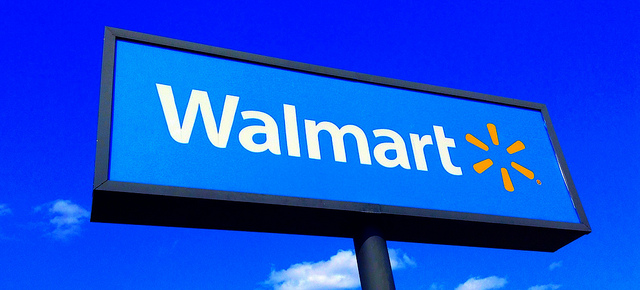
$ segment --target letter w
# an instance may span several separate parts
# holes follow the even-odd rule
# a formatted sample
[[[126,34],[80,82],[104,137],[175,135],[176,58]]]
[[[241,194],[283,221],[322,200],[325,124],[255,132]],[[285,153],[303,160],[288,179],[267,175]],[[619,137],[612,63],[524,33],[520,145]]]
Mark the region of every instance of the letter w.
[[[180,123],[173,93],[171,86],[156,83],[156,86],[169,132],[172,138],[177,142],[184,144],[189,142],[199,107],[202,114],[204,125],[209,141],[215,146],[221,148],[226,148],[234,118],[239,98],[240,97],[227,95],[224,103],[222,115],[220,122],[220,128],[219,131],[213,113],[207,92],[198,90],[192,90],[187,106],[182,125]]]

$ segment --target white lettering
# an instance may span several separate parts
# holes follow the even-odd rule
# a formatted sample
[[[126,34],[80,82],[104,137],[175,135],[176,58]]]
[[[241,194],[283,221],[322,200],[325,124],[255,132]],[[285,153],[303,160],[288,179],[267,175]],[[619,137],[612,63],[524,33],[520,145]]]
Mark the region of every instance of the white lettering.
[[[226,148],[239,98],[235,96],[226,95],[219,130],[216,123],[207,92],[196,90],[192,90],[187,106],[182,125],[180,123],[174,97],[171,86],[160,84],[156,84],[164,115],[170,135],[177,142],[184,144],[189,143],[198,110],[200,109],[209,141],[215,146],[221,148]]]
[[[284,104],[283,107],[284,111],[285,125],[285,132],[288,155],[291,156],[300,157],[300,148],[298,132],[297,119],[295,108],[296,107],[292,105]]]
[[[318,136],[319,132],[324,130],[330,133],[332,140],[335,161],[340,162],[346,162],[346,154],[344,144],[344,135],[348,133],[354,136],[356,139],[359,156],[361,164],[371,165],[371,158],[367,139],[362,129],[354,125],[346,125],[339,129],[335,124],[326,121],[316,124],[316,122],[312,120],[305,120],[305,128],[309,158],[314,159],[321,159]]]
[[[460,167],[453,165],[450,156],[448,148],[456,148],[454,139],[445,137],[444,130],[442,126],[433,126],[434,131],[441,162],[445,170],[449,173],[453,175],[462,175],[462,171]]]
[[[239,133],[239,140],[242,146],[249,151],[259,153],[267,150],[276,155],[281,155],[278,130],[277,124],[271,116],[263,112],[255,111],[244,111],[240,113],[244,119],[257,119],[263,122],[265,126],[256,125],[248,126],[242,129]],[[256,144],[253,138],[257,134],[266,134],[266,141],[261,144]]]
[[[399,165],[406,169],[410,169],[409,161],[405,143],[403,139],[399,134],[394,131],[387,129],[377,129],[373,131],[375,137],[380,137],[382,136],[391,138],[393,142],[379,143],[374,149],[374,156],[376,160],[380,164],[385,167],[391,168],[395,167]],[[388,159],[385,152],[390,150],[396,151],[396,158],[392,160]]]
[[[431,135],[425,135],[421,137],[417,134],[410,133],[410,140],[412,145],[412,149],[414,154],[414,159],[416,163],[416,169],[422,171],[428,171],[426,159],[424,153],[424,145],[433,145],[433,140]]]
[[[208,94],[204,91],[196,90],[191,91],[182,123],[179,118],[172,87],[168,85],[156,83],[156,87],[161,103],[164,115],[170,135],[177,143],[188,144],[190,139],[198,112],[201,112],[207,136],[211,144],[219,148],[226,148],[239,101],[237,96],[227,95],[223,105],[219,129],[214,115]],[[345,146],[345,135],[350,134],[355,138],[360,164],[371,165],[371,154],[368,142],[367,136],[361,128],[355,125],[345,125],[340,128],[333,123],[328,121],[317,123],[313,120],[304,120],[304,126],[309,158],[321,160],[319,137],[320,132],[325,131],[330,134],[335,162],[347,162]],[[278,125],[272,116],[264,112],[248,110],[240,112],[244,120],[251,119],[262,121],[263,125],[250,125],[241,129],[238,136],[240,144],[248,151],[258,153],[268,151],[276,155],[281,155],[280,136]],[[373,151],[373,156],[380,165],[388,168],[392,168],[400,166],[405,169],[411,169],[406,144],[401,135],[391,129],[374,129],[373,134],[375,138],[384,137],[390,138],[392,142],[383,142],[376,145]],[[296,110],[295,106],[283,103],[284,123],[284,130],[288,156],[301,157],[300,142]],[[449,148],[456,148],[455,142],[453,138],[446,137],[442,126],[433,125],[435,139],[441,163],[446,172],[453,175],[462,175],[462,169],[452,163]],[[427,145],[434,145],[434,141],[431,135],[421,135],[410,133],[409,135],[417,171],[428,171],[424,148]],[[256,143],[255,136],[264,133],[265,141],[261,143]],[[387,155],[391,151],[395,151],[395,157],[390,159]]]

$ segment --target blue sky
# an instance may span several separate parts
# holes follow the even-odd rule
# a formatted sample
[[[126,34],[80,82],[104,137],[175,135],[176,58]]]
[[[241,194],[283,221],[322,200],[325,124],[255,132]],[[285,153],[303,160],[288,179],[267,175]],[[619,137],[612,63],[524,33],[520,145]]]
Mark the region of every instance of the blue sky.
[[[329,67],[546,104],[593,232],[553,253],[547,253],[394,242],[389,241],[397,289],[635,289],[640,282],[640,235],[636,221],[640,218],[639,176],[640,113],[640,5],[632,2],[578,1],[549,5],[528,1],[496,3],[438,2],[386,4],[367,1],[335,1],[312,3],[284,3],[193,1],[143,3],[134,1],[6,3],[0,13],[0,93],[0,161],[0,288],[13,289],[357,289],[352,239],[227,231],[89,223],[104,26],[109,26]],[[285,288],[289,285],[312,285],[307,288]]]

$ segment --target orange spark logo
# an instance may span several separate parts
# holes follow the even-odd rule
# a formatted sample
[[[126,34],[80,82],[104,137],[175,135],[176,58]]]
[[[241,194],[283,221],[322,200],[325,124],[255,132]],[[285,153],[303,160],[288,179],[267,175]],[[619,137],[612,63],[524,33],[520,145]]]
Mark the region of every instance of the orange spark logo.
[[[514,191],[514,187],[507,169],[508,168],[502,167],[501,172],[503,183],[505,190],[512,192]],[[486,159],[472,165],[474,169],[479,175],[488,169],[495,163],[490,159]],[[535,175],[532,171],[515,162],[511,162],[511,167],[532,181]],[[489,151],[489,146],[471,134],[466,134],[465,138],[468,142],[485,151]],[[525,149],[525,145],[522,141],[518,140],[506,148],[507,153],[511,155]],[[488,122],[487,127],[491,140],[494,145],[499,145],[499,141],[496,126]],[[541,184],[541,180],[536,180],[537,184]]]

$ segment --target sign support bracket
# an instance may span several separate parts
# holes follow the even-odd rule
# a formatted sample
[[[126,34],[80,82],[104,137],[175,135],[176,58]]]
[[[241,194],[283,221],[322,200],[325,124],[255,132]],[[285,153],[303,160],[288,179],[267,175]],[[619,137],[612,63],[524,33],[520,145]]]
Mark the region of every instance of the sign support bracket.
[[[395,286],[391,266],[386,240],[383,237],[379,229],[375,227],[369,226],[363,229],[354,239],[354,243],[361,286],[363,290],[383,289],[396,290]]]

